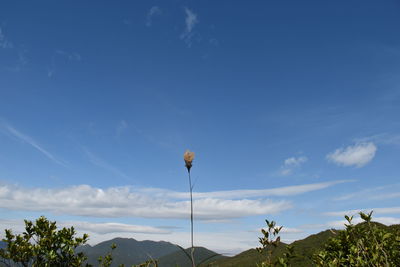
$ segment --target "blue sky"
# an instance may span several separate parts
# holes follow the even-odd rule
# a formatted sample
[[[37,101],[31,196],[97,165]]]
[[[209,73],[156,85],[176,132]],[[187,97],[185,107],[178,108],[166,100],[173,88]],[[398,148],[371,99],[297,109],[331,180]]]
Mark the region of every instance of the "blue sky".
[[[34,219],[43,214],[63,226],[75,225],[80,232],[89,232],[92,244],[117,236],[170,241],[187,247],[190,242],[188,184],[183,158],[184,150],[189,149],[196,153],[192,174],[195,181],[195,243],[224,253],[233,254],[257,245],[258,236],[265,219],[272,219],[284,226],[283,239],[289,242],[330,227],[340,227],[344,214],[373,209],[376,220],[387,224],[400,223],[399,153],[400,149],[400,34],[399,1],[249,1],[121,1],[117,2],[26,1],[2,3],[0,16],[0,227],[21,231],[23,218]]]

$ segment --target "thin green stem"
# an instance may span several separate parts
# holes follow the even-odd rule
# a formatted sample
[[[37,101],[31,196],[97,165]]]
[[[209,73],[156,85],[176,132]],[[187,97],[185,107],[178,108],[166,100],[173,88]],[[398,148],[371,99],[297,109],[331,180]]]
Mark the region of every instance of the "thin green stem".
[[[192,267],[196,267],[194,257],[194,252],[193,235],[193,203],[192,190],[193,188],[191,180],[190,169],[188,169],[190,192],[191,210],[191,214],[190,218],[191,224],[191,255]]]

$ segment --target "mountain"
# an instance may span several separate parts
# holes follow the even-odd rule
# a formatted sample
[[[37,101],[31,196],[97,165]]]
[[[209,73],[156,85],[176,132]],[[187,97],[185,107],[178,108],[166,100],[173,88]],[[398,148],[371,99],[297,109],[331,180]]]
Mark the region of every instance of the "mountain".
[[[257,264],[261,265],[261,262],[265,260],[266,254],[261,255],[256,249],[250,249],[232,257],[227,257],[220,259],[215,260],[211,262],[210,266],[215,267],[253,267]],[[273,258],[280,255],[284,252],[287,245],[281,242],[276,249],[272,253]]]
[[[177,266],[182,267],[190,267],[192,266],[190,258],[187,256],[190,256],[191,248],[185,249],[186,253],[181,249],[175,252],[159,258],[159,267],[173,267]],[[220,255],[213,251],[207,249],[203,247],[195,247],[194,255],[196,266],[203,264],[207,267],[206,263],[212,262],[216,260],[225,258],[225,256]]]
[[[295,241],[291,244],[294,248],[297,257],[291,262],[293,266],[299,267],[312,266],[312,258],[313,254],[322,249],[325,244],[329,238],[334,236],[334,231],[330,230],[326,230],[317,234],[312,235],[302,240]],[[239,254],[235,256],[215,261],[212,266],[217,267],[254,267],[257,263],[259,264],[266,259],[266,252],[262,255],[254,249],[250,249]],[[273,251],[272,258],[274,259],[282,255],[285,251],[287,244],[282,243]]]
[[[176,252],[180,249],[175,245],[171,243],[162,241],[158,242],[152,241],[138,241],[134,239],[122,238],[116,238],[111,240],[105,241],[94,246],[85,245],[81,247],[76,251],[83,251],[88,257],[88,263],[98,266],[98,259],[100,256],[104,256],[111,251],[111,245],[116,244],[117,248],[112,251],[113,263],[111,266],[117,266],[124,263],[127,267],[133,264],[139,264],[150,259],[157,259],[163,256]]]
[[[7,244],[6,242],[0,241],[0,250],[2,248],[6,248]]]
[[[334,236],[334,230],[326,230],[317,234],[311,235],[305,239],[296,241],[291,244],[294,248],[297,257],[291,261],[292,266],[300,267],[313,266],[312,257],[317,251],[321,250],[330,237]],[[211,266],[218,267],[254,267],[257,263],[259,264],[266,259],[266,252],[262,255],[254,249],[250,249],[239,254],[233,257],[218,260]],[[279,243],[281,244],[273,251],[272,258],[280,257],[286,250],[287,244],[283,243]]]

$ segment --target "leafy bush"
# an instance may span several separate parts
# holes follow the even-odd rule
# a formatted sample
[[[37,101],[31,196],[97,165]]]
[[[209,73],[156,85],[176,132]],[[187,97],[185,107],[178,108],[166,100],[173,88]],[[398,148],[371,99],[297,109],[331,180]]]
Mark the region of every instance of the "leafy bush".
[[[74,227],[57,230],[56,222],[51,222],[43,216],[37,219],[35,223],[31,221],[25,220],[25,232],[18,235],[14,235],[11,230],[5,230],[6,237],[2,240],[7,244],[6,248],[0,250],[0,262],[7,266],[40,267],[71,267],[92,266],[84,262],[88,259],[82,252],[76,253],[76,247],[86,244],[89,235],[85,234],[81,237],[75,237],[76,233]],[[116,244],[111,244],[111,250],[107,255],[99,257],[98,262],[100,267],[110,267],[113,260],[112,252],[116,249]],[[143,263],[132,267],[158,267],[157,260],[149,260]],[[119,266],[124,267],[124,265]]]
[[[362,223],[358,225],[352,224],[353,217],[345,216],[348,223],[345,230],[339,232],[337,236],[329,240],[324,250],[315,256],[315,262],[317,266],[326,266],[330,267],[337,266],[400,266],[400,238],[399,233],[393,233],[382,227],[378,227],[377,223],[371,222],[372,213],[366,214],[360,212]]]
[[[82,266],[86,258],[83,253],[74,253],[77,247],[86,243],[89,235],[85,234],[81,237],[75,237],[76,232],[73,227],[57,230],[56,222],[51,222],[43,216],[36,220],[35,224],[31,221],[25,220],[25,232],[18,235],[14,235],[11,230],[5,230],[5,237],[3,240],[8,246],[4,249],[0,249],[0,260],[7,266],[11,266],[11,264],[22,266],[43,267],[60,266],[73,267]]]
[[[261,263],[261,266],[257,263],[257,267],[264,267],[279,266],[286,267],[290,266],[290,260],[295,257],[294,248],[291,246],[286,246],[286,252],[280,257],[279,257],[274,261],[272,256],[273,252],[280,244],[280,238],[279,234],[283,227],[282,226],[278,227],[275,221],[271,221],[266,220],[267,230],[261,229],[263,236],[259,238],[259,241],[262,246],[255,249],[262,254],[267,253],[266,260]]]

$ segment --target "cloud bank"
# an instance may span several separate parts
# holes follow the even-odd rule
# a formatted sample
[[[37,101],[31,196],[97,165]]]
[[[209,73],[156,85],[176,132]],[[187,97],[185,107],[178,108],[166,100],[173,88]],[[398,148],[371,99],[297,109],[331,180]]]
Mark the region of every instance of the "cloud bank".
[[[160,218],[173,219],[188,219],[190,212],[190,202],[187,193],[158,189],[137,189],[128,186],[120,187],[112,187],[105,189],[84,185],[73,186],[59,189],[35,188],[27,188],[6,184],[0,184],[0,208],[11,210],[30,211],[45,211],[56,214],[110,218],[121,217]],[[290,196],[323,189],[345,181],[335,181],[323,183],[302,185],[260,190],[241,190],[206,192],[194,192],[195,220],[219,220],[239,218],[258,215],[274,214],[292,208],[291,202],[287,200],[273,200],[264,198],[271,196]]]

